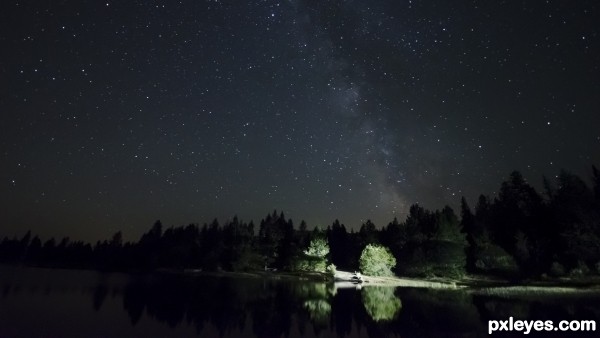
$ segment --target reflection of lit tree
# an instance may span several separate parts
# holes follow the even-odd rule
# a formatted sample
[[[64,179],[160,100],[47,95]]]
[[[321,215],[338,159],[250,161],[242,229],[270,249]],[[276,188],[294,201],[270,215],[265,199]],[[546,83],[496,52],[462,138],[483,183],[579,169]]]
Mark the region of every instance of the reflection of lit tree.
[[[333,291],[330,286],[324,283],[302,283],[297,286],[296,290],[297,296],[301,299],[306,299],[303,303],[304,307],[308,312],[311,319],[314,323],[324,324],[328,323],[331,312],[331,305],[329,301]]]
[[[328,323],[331,312],[331,306],[328,300],[320,299],[312,299],[304,301],[304,307],[309,313],[311,320],[317,323]]]
[[[328,284],[324,283],[299,283],[294,289],[297,296],[302,299],[327,299],[334,294],[334,289],[333,285]]]
[[[402,306],[401,300],[396,296],[394,294],[394,288],[388,287],[365,287],[362,291],[362,297],[363,303],[367,312],[375,322],[393,320]]]

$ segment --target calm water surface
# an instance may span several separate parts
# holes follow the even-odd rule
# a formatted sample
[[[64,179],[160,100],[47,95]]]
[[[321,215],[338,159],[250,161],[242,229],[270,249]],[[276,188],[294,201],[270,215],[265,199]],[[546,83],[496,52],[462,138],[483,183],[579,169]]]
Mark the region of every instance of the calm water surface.
[[[136,275],[80,271],[1,267],[0,274],[0,337],[474,337],[487,336],[487,320],[508,318],[552,320],[595,319],[600,323],[600,296],[593,294],[550,295],[546,294],[494,295],[453,290],[440,291],[423,289],[366,287],[360,290],[341,288],[322,283],[268,280],[245,278],[170,275],[166,274]],[[592,335],[570,334],[574,337],[600,336],[598,332]],[[566,336],[557,334],[544,334],[555,337]]]

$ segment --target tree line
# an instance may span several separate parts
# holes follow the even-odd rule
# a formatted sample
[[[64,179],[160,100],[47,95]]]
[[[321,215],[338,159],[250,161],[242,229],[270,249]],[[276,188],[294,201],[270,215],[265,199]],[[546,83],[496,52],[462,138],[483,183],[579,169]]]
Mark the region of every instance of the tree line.
[[[467,273],[487,274],[511,278],[521,278],[545,275],[558,276],[577,276],[600,273],[600,171],[593,167],[590,187],[579,176],[562,170],[553,182],[544,178],[544,191],[540,194],[516,170],[503,182],[494,198],[480,195],[473,209],[462,197],[458,214],[449,206],[434,211],[428,210],[417,204],[411,206],[405,221],[395,219],[379,229],[369,220],[362,224],[358,231],[349,230],[337,220],[325,228],[308,229],[304,220],[297,226],[281,212],[274,211],[266,215],[256,227],[252,221],[244,222],[235,217],[221,225],[216,219],[209,223],[165,228],[159,220],[136,242],[124,242],[120,231],[109,239],[92,244],[63,238],[59,241],[52,238],[43,242],[29,231],[21,238],[4,238],[0,243],[0,263],[43,267],[84,268],[115,271],[150,271],[158,269],[200,269],[208,271],[250,271],[254,270],[325,271],[327,266],[350,271],[364,268],[363,250],[368,246],[385,248],[384,255],[370,258],[372,262],[395,262],[392,272],[398,275],[460,277]],[[383,266],[372,266],[374,270],[387,268]]]

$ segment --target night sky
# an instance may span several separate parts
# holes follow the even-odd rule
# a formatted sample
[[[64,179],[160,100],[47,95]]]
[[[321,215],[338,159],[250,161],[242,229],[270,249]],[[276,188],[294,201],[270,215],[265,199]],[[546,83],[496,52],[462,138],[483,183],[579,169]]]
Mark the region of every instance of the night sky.
[[[96,241],[122,229],[126,239],[136,239],[159,218],[166,227],[230,219],[234,215],[257,222],[275,208],[297,223],[304,218],[310,228],[329,225],[336,218],[355,230],[368,218],[381,227],[397,216],[402,221],[410,205],[417,202],[427,208],[457,207],[463,194],[473,206],[479,193],[492,196],[512,170],[519,170],[535,187],[541,187],[542,175],[553,177],[563,168],[589,179],[592,164],[600,165],[600,6],[597,1],[322,1],[187,1],[1,1],[0,15],[0,235],[22,236],[28,228],[46,239],[53,236]]]

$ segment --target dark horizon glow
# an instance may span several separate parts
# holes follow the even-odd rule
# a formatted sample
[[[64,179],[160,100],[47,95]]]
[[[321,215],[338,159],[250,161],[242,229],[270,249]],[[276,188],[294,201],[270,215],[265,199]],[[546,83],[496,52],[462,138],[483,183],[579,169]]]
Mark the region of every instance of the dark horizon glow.
[[[328,226],[336,218],[355,231],[368,218],[381,227],[397,216],[401,221],[413,202],[432,209],[458,205],[462,195],[473,205],[478,194],[493,195],[512,170],[519,170],[535,187],[541,187],[542,176],[553,177],[563,168],[589,179],[592,164],[600,165],[600,12],[596,1],[509,2],[445,1],[284,1],[238,2],[219,1],[133,2],[1,3],[0,8],[0,92],[0,202],[3,211],[0,236],[23,235],[28,229],[44,238],[67,236],[88,241],[104,239],[120,229],[127,240],[136,240],[159,218],[166,227],[238,218],[256,223],[275,208],[298,225],[303,218],[310,228]]]

